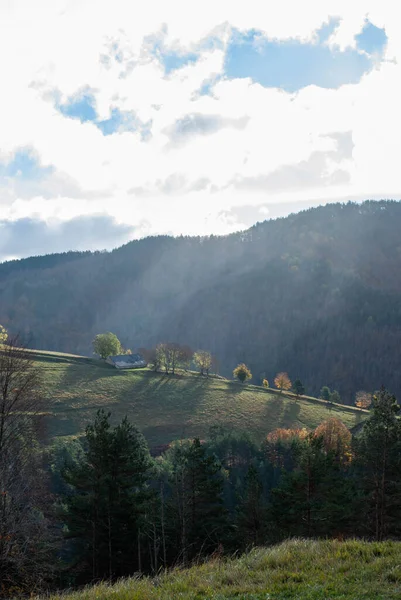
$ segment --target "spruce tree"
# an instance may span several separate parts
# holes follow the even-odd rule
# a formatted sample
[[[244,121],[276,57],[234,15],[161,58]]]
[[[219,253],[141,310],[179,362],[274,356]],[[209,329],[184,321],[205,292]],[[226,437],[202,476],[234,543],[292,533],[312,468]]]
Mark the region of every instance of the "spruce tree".
[[[364,425],[361,438],[355,441],[356,465],[359,470],[363,495],[361,502],[361,516],[368,533],[373,534],[378,541],[390,535],[398,535],[401,531],[401,423],[398,416],[400,409],[395,397],[383,388],[373,399],[373,407],[372,414]]]
[[[267,509],[263,494],[263,487],[257,470],[254,465],[251,465],[246,476],[242,492],[237,509],[236,520],[238,543],[241,547],[260,545],[266,541],[266,525]]]
[[[145,510],[147,496],[146,483],[151,460],[143,435],[125,418],[115,429],[110,426],[110,415],[101,410],[97,414],[94,424],[86,428],[86,451],[78,462],[67,464],[63,472],[63,477],[70,487],[70,492],[64,499],[64,519],[68,529],[68,536],[76,540],[81,569],[93,579],[102,578],[110,579],[131,573],[140,566],[140,523]]]
[[[171,464],[170,475],[171,497],[171,512],[176,525],[180,550],[179,559],[185,563],[197,556],[207,554],[217,549],[223,542],[227,527],[227,521],[226,512],[223,505],[223,477],[221,465],[215,457],[209,454],[198,438],[188,443],[182,442],[171,449],[168,458]]]
[[[322,438],[310,436],[299,446],[294,471],[284,472],[278,487],[272,490],[269,517],[272,538],[284,538],[290,536],[300,536],[304,537],[332,535],[348,532],[352,515],[352,483],[345,470],[336,458],[334,453],[325,452]]]

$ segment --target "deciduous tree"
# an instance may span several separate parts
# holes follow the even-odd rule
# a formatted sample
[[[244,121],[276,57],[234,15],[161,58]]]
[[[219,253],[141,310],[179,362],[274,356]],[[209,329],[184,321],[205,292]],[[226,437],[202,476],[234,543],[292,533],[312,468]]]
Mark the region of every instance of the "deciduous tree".
[[[5,327],[3,327],[0,323],[0,344],[4,344],[7,340],[8,338],[8,333]]]
[[[54,541],[48,519],[51,510],[50,499],[46,489],[46,477],[42,465],[42,449],[37,441],[42,416],[48,404],[41,391],[42,383],[41,373],[32,360],[32,355],[22,348],[17,337],[5,341],[0,350],[0,597],[14,595],[13,590],[17,589],[23,594],[38,590],[52,574],[51,555],[55,552]]]
[[[290,390],[292,386],[291,380],[286,372],[281,372],[276,375],[276,376],[274,380],[274,383],[277,389],[279,389],[281,394],[284,390]]]
[[[194,362],[199,369],[201,375],[206,374],[207,377],[210,369],[212,365],[212,356],[210,352],[202,350],[197,350],[194,354],[193,358]]]
[[[99,355],[104,360],[110,356],[122,354],[122,347],[120,342],[116,335],[110,332],[102,334],[97,334],[93,341],[93,345],[94,353]]]
[[[349,462],[351,458],[351,447],[352,437],[351,433],[341,420],[335,418],[331,418],[321,423],[316,429],[314,433],[314,437],[322,437],[325,451],[333,453],[338,460],[343,463]]]
[[[248,380],[252,378],[252,374],[249,368],[243,363],[240,363],[233,371],[233,376],[237,378],[243,383],[247,380]]]
[[[368,392],[364,391],[361,390],[356,393],[355,402],[356,407],[360,408],[361,410],[363,409],[367,409],[371,406],[372,402],[372,394]]]

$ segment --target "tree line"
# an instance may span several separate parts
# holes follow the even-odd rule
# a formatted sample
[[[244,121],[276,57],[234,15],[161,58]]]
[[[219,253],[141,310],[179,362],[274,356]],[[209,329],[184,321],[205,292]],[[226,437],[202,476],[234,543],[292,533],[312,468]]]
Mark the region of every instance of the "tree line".
[[[199,370],[200,374],[208,376],[210,371],[218,373],[220,361],[207,350],[198,350],[194,352],[189,346],[171,342],[169,343],[160,343],[151,349],[140,348],[139,353],[155,372],[161,371],[174,375],[177,369],[189,370],[192,365]],[[118,338],[114,333],[97,334],[93,341],[94,353],[104,359],[111,355],[128,354],[133,352],[129,349],[125,349]],[[291,391],[298,398],[306,394],[306,389],[299,377],[292,382],[287,372],[280,371],[274,378],[274,385],[281,393]],[[332,390],[327,386],[323,386],[320,391],[319,397],[329,404],[342,403],[342,398],[337,390]],[[233,377],[243,383],[252,379],[252,373],[249,367],[244,363],[239,363],[232,372]],[[355,406],[362,409],[368,409],[372,402],[373,393],[360,390],[355,394]],[[269,388],[269,382],[265,376],[262,381],[263,387]],[[8,335],[4,327],[0,326],[0,340],[2,330],[6,336]]]

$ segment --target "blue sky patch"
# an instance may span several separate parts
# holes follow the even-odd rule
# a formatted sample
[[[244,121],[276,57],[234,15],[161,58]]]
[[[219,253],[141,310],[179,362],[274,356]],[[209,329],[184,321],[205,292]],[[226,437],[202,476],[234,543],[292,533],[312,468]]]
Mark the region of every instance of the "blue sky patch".
[[[387,44],[388,39],[384,29],[379,28],[374,25],[368,20],[366,20],[363,30],[355,37],[358,49],[366,52],[371,55],[373,54],[377,54],[381,55],[384,51]]]
[[[198,60],[199,56],[198,54],[192,52],[184,53],[180,53],[176,51],[170,50],[164,50],[158,53],[158,57],[164,68],[165,74],[167,75],[176,70],[180,68],[189,64],[194,63]]]
[[[139,131],[143,141],[149,138],[151,134],[151,123],[144,123],[138,119],[133,111],[123,111],[116,107],[112,107],[108,118],[101,120],[97,114],[95,97],[91,91],[87,90],[68,98],[67,102],[62,103],[58,100],[59,92],[54,93],[56,108],[65,116],[70,118],[77,119],[82,123],[90,122],[94,125],[106,136],[116,133],[127,132],[134,132]]]
[[[121,111],[117,108],[112,108],[110,117],[107,119],[99,121],[95,123],[97,127],[101,130],[104,135],[110,135],[117,132],[126,131],[134,131],[137,129],[137,125],[135,121],[135,117],[133,113],[126,111],[127,112]]]
[[[303,43],[298,40],[279,41],[265,38],[259,30],[251,30],[243,34],[235,31],[228,46],[225,61],[225,74],[229,79],[240,78],[249,78],[265,87],[280,88],[290,93],[295,92],[309,85],[335,89],[345,84],[358,83],[363,75],[371,70],[375,59],[367,54],[367,49],[374,48],[376,53],[384,50],[385,32],[368,23],[365,27],[358,42],[358,49],[348,48],[342,51],[336,48],[331,48],[325,43],[338,24],[334,19],[316,32],[318,37],[317,43]]]
[[[96,103],[93,93],[90,91],[85,91],[83,92],[71,97],[64,103],[57,103],[57,107],[63,115],[72,118],[79,119],[82,123],[87,122],[95,121],[97,117],[96,108],[95,109]]]
[[[11,161],[4,163],[0,163],[0,177],[6,177],[15,178],[17,177],[21,180],[39,180],[51,174],[54,170],[52,166],[42,167],[35,153],[29,148],[21,148],[15,152],[14,156]]]

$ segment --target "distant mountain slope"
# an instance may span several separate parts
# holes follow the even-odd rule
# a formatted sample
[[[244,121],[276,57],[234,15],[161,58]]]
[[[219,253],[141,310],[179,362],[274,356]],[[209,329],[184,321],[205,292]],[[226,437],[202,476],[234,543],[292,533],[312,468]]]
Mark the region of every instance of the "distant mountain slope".
[[[211,425],[220,425],[228,430],[245,431],[260,441],[270,432],[278,427],[301,427],[314,428],[320,423],[331,416],[336,416],[351,428],[362,422],[367,414],[350,407],[334,406],[329,410],[327,405],[322,401],[311,398],[303,398],[296,402],[294,398],[272,392],[263,388],[191,373],[168,376],[145,369],[122,371],[100,361],[56,353],[33,351],[33,358],[44,371],[47,395],[54,401],[47,422],[47,430],[51,441],[56,437],[83,435],[86,425],[92,422],[99,407],[111,411],[114,423],[120,421],[125,415],[141,429],[152,447],[168,443],[174,439],[196,436],[207,437]]]
[[[223,374],[229,374],[239,361],[248,363],[258,383],[265,374],[270,380],[278,370],[287,370],[292,378],[300,377],[312,395],[316,395],[323,384],[338,389],[346,402],[352,402],[358,389],[374,390],[384,384],[397,394],[401,392],[401,236],[401,204],[393,201],[368,202],[361,204],[336,204],[309,210],[284,218],[257,224],[245,232],[223,237],[193,238],[160,236],[132,242],[112,252],[88,254],[76,260],[60,261],[41,269],[33,259],[19,262],[28,268],[7,271],[6,265],[0,265],[0,322],[13,331],[21,332],[32,346],[76,353],[90,353],[92,336],[101,331],[113,330],[128,347],[150,346],[162,340],[175,341],[210,350],[218,356]]]

